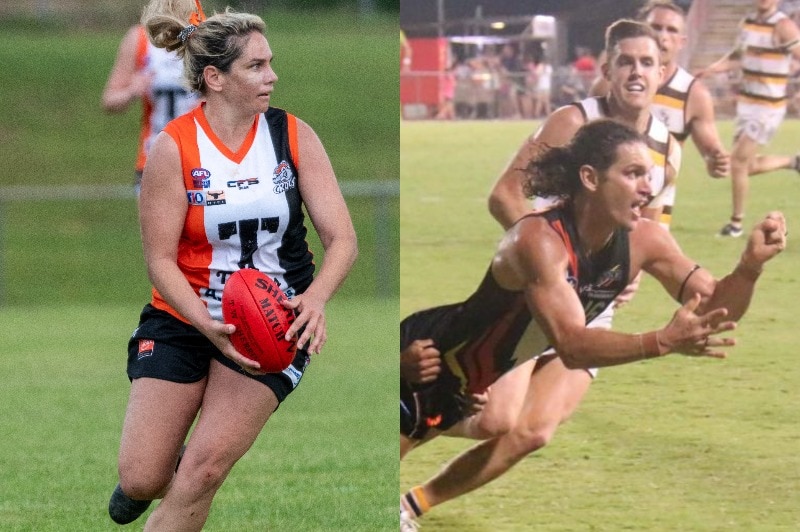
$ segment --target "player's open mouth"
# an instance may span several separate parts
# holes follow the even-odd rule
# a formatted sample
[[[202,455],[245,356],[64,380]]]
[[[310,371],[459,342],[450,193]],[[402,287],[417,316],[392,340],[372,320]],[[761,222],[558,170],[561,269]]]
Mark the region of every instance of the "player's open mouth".
[[[636,82],[638,83],[633,83],[626,85],[626,89],[630,92],[644,92],[645,88],[643,84]]]

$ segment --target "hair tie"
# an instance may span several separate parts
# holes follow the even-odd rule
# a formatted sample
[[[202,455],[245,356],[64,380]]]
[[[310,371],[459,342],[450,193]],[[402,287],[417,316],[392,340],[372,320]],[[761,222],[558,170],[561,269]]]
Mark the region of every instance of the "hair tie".
[[[197,28],[197,26],[193,24],[190,24],[183,29],[178,35],[178,37],[182,43],[185,43],[188,38]]]

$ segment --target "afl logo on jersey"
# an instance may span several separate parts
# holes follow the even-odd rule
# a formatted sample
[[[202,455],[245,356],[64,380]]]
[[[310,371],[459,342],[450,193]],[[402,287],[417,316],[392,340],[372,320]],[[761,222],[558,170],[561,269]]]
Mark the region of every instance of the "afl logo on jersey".
[[[194,188],[203,189],[210,187],[210,172],[203,168],[196,168],[191,170],[191,175],[192,179]]]
[[[295,188],[295,184],[296,180],[291,168],[287,162],[283,159],[273,171],[273,178],[274,188],[273,190],[275,194],[280,194],[290,189]]]

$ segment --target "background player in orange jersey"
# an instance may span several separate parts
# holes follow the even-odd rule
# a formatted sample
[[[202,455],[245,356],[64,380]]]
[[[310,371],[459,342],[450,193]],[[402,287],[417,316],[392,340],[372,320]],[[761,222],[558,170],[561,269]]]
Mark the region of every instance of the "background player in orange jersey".
[[[141,128],[135,167],[135,188],[138,195],[147,152],[156,136],[169,121],[187,112],[198,104],[198,95],[186,87],[183,74],[183,62],[177,54],[155,46],[149,42],[145,29],[142,25],[135,25],[128,30],[121,43],[113,66],[102,95],[102,107],[109,113],[121,113],[128,109],[131,104],[138,100],[142,102]]]
[[[319,353],[327,338],[325,306],[347,276],[357,254],[356,234],[325,149],[311,127],[288,112],[269,106],[277,78],[263,20],[255,15],[226,11],[205,19],[198,1],[189,0],[152,0],[141,17],[154,45],[177,51],[184,59],[190,87],[202,95],[204,103],[168,124],[152,145],[144,171],[139,205],[144,254],[154,292],[129,343],[127,371],[132,383],[119,452],[119,482],[108,505],[112,520],[123,524],[137,519],[155,498],[163,498],[145,524],[145,530],[202,530],[213,499],[234,464],[245,454],[282,400],[298,385],[311,354]],[[221,294],[229,274],[241,268],[255,268],[271,276],[290,299],[286,304],[298,314],[286,337],[297,336],[297,354],[292,364],[281,373],[262,373],[257,364],[234,350],[229,338],[235,327],[221,322]],[[318,275],[305,239],[304,205],[326,251]],[[176,472],[180,449],[186,440],[185,451]]]

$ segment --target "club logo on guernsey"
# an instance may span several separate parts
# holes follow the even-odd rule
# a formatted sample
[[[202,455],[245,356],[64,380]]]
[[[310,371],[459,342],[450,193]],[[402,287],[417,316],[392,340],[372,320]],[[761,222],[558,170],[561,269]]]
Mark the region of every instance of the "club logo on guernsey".
[[[274,193],[279,194],[283,193],[290,189],[295,188],[296,179],[287,161],[283,160],[278,165],[273,172]]]
[[[204,189],[209,188],[210,184],[210,173],[207,169],[201,168],[196,168],[191,170],[191,175],[193,183],[193,187],[199,189]]]

